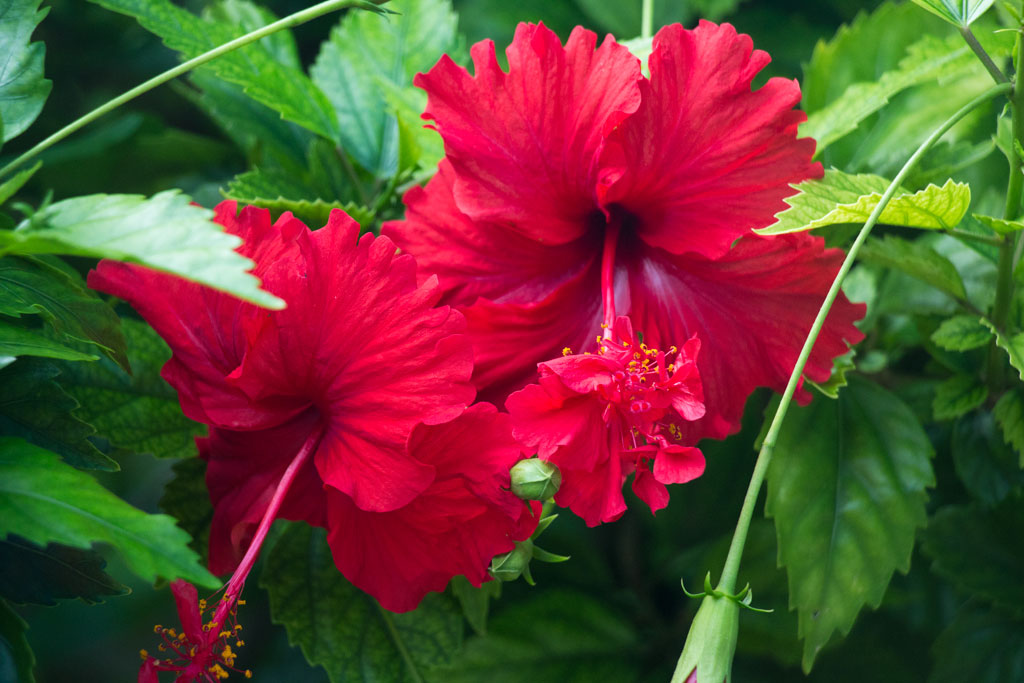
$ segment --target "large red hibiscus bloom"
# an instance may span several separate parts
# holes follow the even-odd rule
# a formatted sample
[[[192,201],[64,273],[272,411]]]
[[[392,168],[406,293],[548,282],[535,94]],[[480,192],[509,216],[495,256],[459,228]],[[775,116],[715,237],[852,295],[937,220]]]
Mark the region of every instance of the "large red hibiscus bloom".
[[[764,239],[749,232],[770,223],[795,182],[822,175],[821,166],[811,161],[815,142],[795,137],[804,115],[793,108],[801,96],[796,82],[774,78],[755,91],[750,83],[770,59],[730,26],[702,22],[694,31],[668,25],[655,38],[646,79],[637,59],[610,37],[597,48],[595,34],[577,27],[564,45],[543,25],[520,25],[508,50],[508,72],[501,71],[489,40],[473,46],[474,76],[445,57],[415,82],[429,93],[426,114],[444,139],[446,155],[428,186],[408,191],[406,220],[385,225],[385,233],[418,259],[423,274],[439,274],[444,299],[465,312],[477,365],[473,379],[485,396],[499,401],[537,376],[535,366],[556,356],[566,345],[579,352],[596,350],[600,324],[627,313],[650,345],[665,348],[696,336],[702,345],[697,365],[704,390],[706,416],[680,425],[684,444],[736,431],[746,398],[758,385],[782,389],[843,254],[804,234]],[[828,378],[834,358],[863,337],[853,324],[864,308],[839,298],[804,372],[813,381]]]

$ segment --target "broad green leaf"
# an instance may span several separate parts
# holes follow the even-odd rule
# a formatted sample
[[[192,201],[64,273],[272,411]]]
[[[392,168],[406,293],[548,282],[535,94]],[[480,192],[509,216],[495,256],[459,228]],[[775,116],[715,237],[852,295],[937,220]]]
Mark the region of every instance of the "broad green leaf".
[[[1019,466],[1024,469],[1024,392],[1018,387],[1007,392],[999,399],[994,408],[994,415],[1002,431],[1004,442],[1012,446],[1019,455]]]
[[[25,355],[75,361],[96,361],[99,356],[78,351],[54,340],[50,337],[38,331],[15,324],[5,319],[0,318],[0,357],[15,357]]]
[[[808,383],[826,396],[833,399],[837,398],[841,389],[848,384],[847,373],[855,369],[854,356],[856,352],[852,351],[836,358],[833,365],[832,375],[826,382],[818,383],[808,380]]]
[[[1006,235],[1014,233],[1024,229],[1024,222],[1018,221],[1012,221],[1001,219],[979,214],[973,214],[974,218],[1000,235]]]
[[[334,109],[343,148],[365,169],[381,178],[396,174],[398,158],[398,126],[386,100],[381,83],[410,89],[415,73],[428,71],[443,54],[461,51],[462,46],[457,31],[457,19],[449,0],[405,0],[400,7],[401,14],[381,17],[359,12],[351,12],[345,15],[324,44],[310,72],[312,79],[326,95]]]
[[[131,570],[146,581],[154,581],[159,577],[179,577],[208,588],[215,588],[221,583],[200,565],[196,556],[187,546],[190,539],[168,515],[149,515],[126,503],[104,488],[89,475],[62,463],[58,456],[16,438],[0,437],[0,534],[16,534],[36,544],[59,543],[78,548],[88,548],[95,542],[108,543],[120,553]]]
[[[444,156],[443,140],[438,132],[428,125],[420,116],[426,107],[427,97],[425,92],[417,88],[402,87],[392,83],[381,81],[380,85],[388,107],[398,120],[399,148],[398,171],[403,172],[413,170],[417,168],[433,170]]]
[[[934,663],[927,683],[1003,683],[1024,680],[1024,618],[974,602],[962,606],[950,624],[939,636],[932,648]]]
[[[995,336],[997,345],[1007,353],[1010,363],[1018,372],[1021,380],[1024,380],[1024,331],[1009,337],[998,331],[990,321],[983,319],[983,323],[988,327]]]
[[[37,162],[34,166],[21,171],[2,183],[0,186],[0,206],[4,203],[20,190],[23,185],[30,179],[41,166],[43,162]]]
[[[40,113],[52,86],[51,82],[43,77],[43,65],[46,49],[42,42],[30,43],[30,36],[49,9],[39,11],[40,0],[0,0],[0,53],[4,59],[0,63],[0,120],[2,124],[2,140],[8,141],[26,130]]]
[[[253,262],[233,251],[242,241],[212,221],[212,211],[191,204],[188,197],[173,190],[159,193],[148,199],[138,195],[92,195],[74,198],[51,204],[11,231],[0,231],[0,247],[26,254],[56,253],[97,258],[107,258],[139,264],[176,275],[232,294],[267,308],[278,309],[285,305],[280,299],[259,288],[259,280],[247,272]]]
[[[267,9],[247,0],[220,0],[205,8],[203,18],[212,21],[238,26],[245,32],[250,32],[277,21],[278,17]],[[298,69],[302,68],[297,45],[291,31],[282,30],[260,39],[260,43],[275,60],[290,68]]]
[[[108,360],[88,364],[68,363],[62,365],[60,385],[81,404],[76,414],[91,424],[99,435],[107,439],[113,446],[137,453],[149,453],[157,457],[183,458],[197,455],[193,437],[204,434],[204,428],[183,415],[174,389],[163,380],[159,373],[163,365],[170,357],[170,350],[153,329],[144,323],[133,319],[124,319],[122,323],[128,346],[128,356],[132,369],[131,376]]]
[[[173,465],[174,478],[167,484],[159,504],[160,508],[175,518],[179,526],[187,532],[192,539],[189,545],[202,558],[204,565],[208,561],[210,528],[213,516],[213,509],[205,482],[206,462],[199,457],[183,459]]]
[[[982,404],[988,396],[988,388],[975,377],[970,375],[956,375],[941,383],[937,388],[932,405],[935,420],[942,420],[953,419],[965,414]]]
[[[255,43],[220,57],[204,67],[226,81],[242,86],[249,96],[276,111],[285,119],[292,121],[328,139],[339,141],[338,126],[327,100],[302,71],[279,61],[263,44]],[[183,58],[195,57],[241,35],[243,31],[233,23],[206,21],[166,0],[90,0],[108,9],[134,17],[143,27],[160,37],[167,46],[182,53]],[[366,9],[377,9],[367,3],[359,3]]]
[[[490,605],[490,600],[500,598],[502,590],[502,581],[490,581],[478,588],[474,586],[463,576],[454,576],[450,584],[452,593],[458,601],[462,609],[463,615],[474,631],[479,635],[486,635],[487,627],[487,621]]]
[[[451,599],[444,595],[428,595],[417,610],[403,614],[393,614],[381,608],[375,600],[351,585],[335,567],[324,530],[294,523],[280,538],[266,557],[260,585],[268,591],[273,621],[286,627],[291,644],[300,646],[310,664],[323,666],[332,682],[422,682],[428,669],[446,664],[461,644],[463,632],[462,617]]]
[[[123,585],[104,572],[106,562],[100,554],[92,550],[83,550],[57,544],[50,544],[44,547],[15,538],[0,539],[0,597],[18,604],[30,603],[49,606],[56,605],[59,599],[79,599],[88,604],[102,602],[106,597],[124,595],[130,592],[129,587]]]
[[[1024,498],[1011,496],[992,509],[983,509],[977,505],[943,507],[931,518],[923,535],[923,549],[933,562],[933,571],[972,595],[1017,610],[1024,610],[1024,584],[1019,580],[1024,574],[1024,545],[1020,541],[1020,531],[1024,526]]]
[[[309,188],[303,188],[280,174],[268,173],[257,169],[239,175],[230,182],[226,197],[246,204],[270,209],[275,216],[288,210],[314,230],[326,225],[331,211],[335,209],[342,210],[363,226],[367,226],[373,221],[374,215],[371,210],[354,202],[331,202],[320,199],[299,199],[310,194]]]
[[[864,243],[859,255],[862,261],[902,271],[915,278],[922,281],[959,300],[966,300],[967,296],[963,281],[957,269],[950,260],[940,254],[933,248],[919,241],[910,241],[889,235],[881,239],[873,238]]]
[[[1016,455],[1010,447],[1003,442],[992,413],[987,411],[977,411],[961,418],[955,423],[950,442],[950,448],[957,475],[974,498],[987,505],[997,504],[1007,496],[1014,487],[1024,485],[1024,473],[1017,465]]]
[[[18,436],[38,446],[55,452],[74,467],[112,471],[119,470],[117,463],[103,454],[88,440],[95,433],[94,428],[73,414],[79,403],[64,391],[54,379],[60,375],[60,370],[48,362],[24,359],[0,370],[0,433],[9,436]]]
[[[805,408],[791,408],[781,433],[768,474],[767,514],[775,519],[779,545],[779,563],[787,568],[791,608],[798,611],[800,636],[804,641],[803,669],[808,672],[816,656],[837,631],[846,635],[863,606],[878,607],[895,570],[908,571],[916,529],[925,523],[925,488],[934,485],[930,442],[911,410],[894,395],[855,375],[836,401],[817,401]]]
[[[120,329],[120,320],[111,308],[94,292],[88,289],[80,275],[55,258],[42,258],[0,257],[0,314],[11,316],[39,314],[55,332],[67,339],[94,345],[124,368],[128,367],[124,339]]]
[[[931,336],[931,340],[941,348],[951,351],[965,351],[983,346],[991,339],[992,334],[979,317],[971,315],[959,315],[948,319],[941,324]]]
[[[911,0],[917,5],[953,24],[960,27],[967,27],[972,23],[993,5],[995,0]]]
[[[33,670],[36,662],[34,654],[25,636],[28,627],[27,623],[18,616],[5,601],[0,600],[0,679],[8,683],[34,683]]]
[[[880,201],[889,181],[878,176],[866,175],[850,175],[834,169],[826,172],[824,179],[806,181],[793,186],[799,192],[785,200],[790,208],[776,214],[776,223],[754,231],[764,235],[771,235],[802,231],[838,224],[864,224]],[[971,196],[969,185],[948,180],[942,187],[931,185],[917,193],[897,192],[889,202],[878,219],[879,223],[897,226],[927,229],[951,229],[961,221],[970,204]]]

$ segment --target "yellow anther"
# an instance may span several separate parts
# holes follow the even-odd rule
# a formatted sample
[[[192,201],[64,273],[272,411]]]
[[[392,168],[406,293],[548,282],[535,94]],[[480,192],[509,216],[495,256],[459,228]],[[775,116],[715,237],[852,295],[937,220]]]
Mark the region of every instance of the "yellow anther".
[[[165,645],[163,644],[159,644],[158,646],[158,650],[162,652],[168,651]]]
[[[178,641],[183,642],[187,640],[187,637],[185,633],[182,633],[178,634],[177,639]]]
[[[167,631],[167,633],[172,639],[176,639],[178,635],[175,629],[172,628]]]
[[[158,625],[155,625],[153,629],[154,633],[159,634],[160,634],[162,630],[162,626]]]
[[[601,323],[600,326],[602,329],[606,329],[610,326],[606,323]]]
[[[140,649],[139,653],[142,660],[144,661],[148,659],[149,655],[148,651],[144,649]]]
[[[218,638],[225,638],[232,637],[234,634],[230,631],[223,631],[218,634]]]
[[[678,350],[676,346],[674,345],[672,346],[671,346],[669,350],[669,354],[673,354],[677,353]]]
[[[607,347],[603,346],[602,345],[599,349],[599,353],[602,354],[606,353],[607,351]]]
[[[668,369],[669,372],[674,372],[676,367],[674,363],[673,364],[669,364]]]
[[[252,674],[251,670],[245,670],[244,674],[247,679],[251,679],[252,678]]]
[[[243,647],[245,644],[243,640],[240,639],[236,641],[236,647]]]
[[[244,606],[246,603],[246,601],[242,599],[238,599],[236,603],[237,605]]]
[[[219,664],[215,664],[209,667],[208,671],[214,674],[217,678],[221,679],[225,679],[229,677],[229,675],[227,671],[222,668]]]
[[[204,599],[199,599],[198,603],[200,611],[205,611],[207,608],[207,601]]]
[[[571,350],[570,347],[564,347],[562,350],[562,356],[566,356],[571,354]]]
[[[634,359],[638,360],[641,358],[641,354],[638,352],[634,352],[633,357]]]
[[[596,337],[596,341],[599,345],[602,341],[602,337],[601,335],[597,335]]]

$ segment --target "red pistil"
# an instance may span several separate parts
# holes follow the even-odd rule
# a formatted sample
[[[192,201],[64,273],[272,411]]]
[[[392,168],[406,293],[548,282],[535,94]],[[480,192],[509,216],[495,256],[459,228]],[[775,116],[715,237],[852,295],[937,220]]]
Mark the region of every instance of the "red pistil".
[[[616,249],[619,238],[620,228],[620,220],[612,219],[606,224],[602,256],[601,271],[601,286],[604,317],[603,316],[604,339],[610,339],[612,334],[612,328],[616,318],[615,307],[615,263]]]

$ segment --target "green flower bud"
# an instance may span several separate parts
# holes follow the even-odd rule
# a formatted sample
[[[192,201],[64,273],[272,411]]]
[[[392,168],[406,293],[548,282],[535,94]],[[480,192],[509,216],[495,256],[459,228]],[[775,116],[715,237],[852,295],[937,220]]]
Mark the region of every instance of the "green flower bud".
[[[538,458],[532,458],[519,461],[510,471],[512,491],[519,499],[545,501],[551,499],[558,490],[561,484],[561,475],[559,469],[553,464]]]
[[[737,643],[740,605],[730,597],[707,594],[703,599],[700,607],[693,621],[671,683],[719,683],[731,681],[731,667]]]
[[[517,542],[514,550],[492,559],[489,571],[494,578],[503,581],[514,581],[521,575],[530,576],[529,567],[533,554],[533,546],[531,541],[527,540],[523,542]]]

